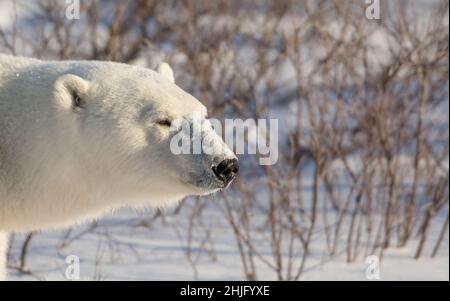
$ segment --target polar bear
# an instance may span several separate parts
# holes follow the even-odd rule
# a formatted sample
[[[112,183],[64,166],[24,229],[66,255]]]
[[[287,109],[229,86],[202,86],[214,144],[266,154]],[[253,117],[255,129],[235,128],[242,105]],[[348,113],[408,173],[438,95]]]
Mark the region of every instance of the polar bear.
[[[74,61],[56,62],[9,56],[0,54],[0,276],[5,274],[6,233],[23,232],[65,227],[96,218],[109,211],[125,206],[167,206],[187,196],[208,194],[227,187],[237,174],[239,167],[237,157],[208,123],[206,107],[175,84],[172,69],[164,62],[155,71],[140,67],[111,62],[87,61]],[[191,117],[193,113],[201,114],[201,137],[209,137],[214,152],[195,154],[174,154],[170,147],[172,138],[180,133],[181,124],[189,124],[195,127],[199,121]]]

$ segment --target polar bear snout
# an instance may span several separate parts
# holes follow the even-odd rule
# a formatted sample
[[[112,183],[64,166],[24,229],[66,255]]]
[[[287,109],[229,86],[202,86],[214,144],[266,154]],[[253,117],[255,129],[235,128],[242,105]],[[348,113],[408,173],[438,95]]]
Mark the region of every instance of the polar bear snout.
[[[226,159],[221,162],[216,166],[212,167],[213,171],[216,176],[224,185],[224,187],[227,187],[235,178],[239,171],[239,163],[237,159],[233,158],[234,159]]]

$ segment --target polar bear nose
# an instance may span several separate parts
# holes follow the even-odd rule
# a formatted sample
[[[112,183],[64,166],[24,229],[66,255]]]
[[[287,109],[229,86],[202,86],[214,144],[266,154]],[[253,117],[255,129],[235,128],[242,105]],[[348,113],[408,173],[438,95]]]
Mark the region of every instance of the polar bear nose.
[[[227,185],[236,177],[236,175],[239,171],[239,163],[237,159],[225,159],[218,165],[212,168],[216,176]]]

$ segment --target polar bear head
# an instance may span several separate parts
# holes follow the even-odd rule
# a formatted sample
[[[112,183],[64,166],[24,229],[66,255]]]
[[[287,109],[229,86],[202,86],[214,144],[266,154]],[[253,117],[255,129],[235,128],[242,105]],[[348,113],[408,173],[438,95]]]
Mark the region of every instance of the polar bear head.
[[[184,91],[175,84],[172,69],[165,63],[160,64],[155,71],[143,68],[115,63],[93,62],[88,65],[77,64],[75,68],[69,68],[55,80],[53,96],[53,104],[58,126],[55,130],[61,150],[61,165],[67,165],[66,170],[77,170],[68,179],[76,180],[89,191],[104,192],[110,202],[131,202],[131,205],[153,205],[162,206],[189,195],[201,195],[211,193],[228,186],[238,172],[238,161],[235,155],[215,132],[208,120],[206,107],[192,96]],[[191,150],[196,139],[207,140],[211,151],[196,153],[181,153],[173,151],[174,139],[181,137],[181,141],[189,141]],[[199,135],[194,137],[194,128],[200,128]],[[185,132],[186,125],[193,130]]]

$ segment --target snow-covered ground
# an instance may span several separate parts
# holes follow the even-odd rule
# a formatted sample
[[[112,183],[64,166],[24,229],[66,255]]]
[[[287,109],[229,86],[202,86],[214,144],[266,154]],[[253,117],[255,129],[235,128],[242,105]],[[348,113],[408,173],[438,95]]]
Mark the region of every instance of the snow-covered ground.
[[[195,239],[191,247],[192,253],[191,260],[187,256],[188,244],[186,240],[189,208],[183,208],[177,215],[168,212],[160,219],[150,224],[142,223],[151,219],[152,213],[138,213],[125,210],[104,218],[94,230],[87,225],[74,229],[69,235],[64,231],[47,232],[38,234],[32,240],[27,257],[27,267],[33,274],[29,275],[10,270],[10,280],[65,280],[65,272],[68,266],[65,261],[68,255],[77,255],[80,260],[80,275],[82,280],[244,280],[240,257],[232,231],[219,212],[212,207],[203,211],[204,222],[211,233],[211,242],[201,246],[202,229],[197,228],[194,232]],[[431,250],[444,220],[439,216],[434,220],[423,255],[419,260],[412,259],[417,245],[417,239],[411,240],[405,248],[389,248],[380,260],[380,280],[449,280],[449,247],[448,232],[439,252],[435,258],[430,258]],[[369,266],[366,262],[363,253],[355,262],[350,264],[345,261],[345,250],[339,250],[333,258],[324,255],[325,242],[319,230],[313,241],[311,254],[308,258],[305,271],[300,280],[367,280],[366,271]],[[276,280],[276,274],[262,262],[257,261],[258,280]],[[15,237],[12,249],[14,255],[10,265],[16,264],[24,236],[20,235]],[[268,258],[271,251],[267,249]]]

